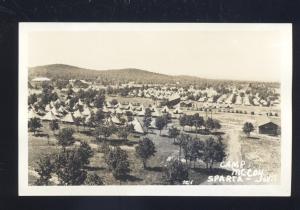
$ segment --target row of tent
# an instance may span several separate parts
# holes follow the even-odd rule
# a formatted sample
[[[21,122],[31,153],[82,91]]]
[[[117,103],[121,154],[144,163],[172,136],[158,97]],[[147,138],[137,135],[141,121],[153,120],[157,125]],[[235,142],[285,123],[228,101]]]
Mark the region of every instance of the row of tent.
[[[38,115],[33,109],[30,109],[28,115],[28,117],[29,119],[34,118],[38,118],[42,120],[49,121],[58,120],[64,123],[68,123],[73,124],[74,122],[75,113],[73,114],[70,112],[69,112],[64,116],[61,118],[57,117],[52,111],[47,112],[46,115],[42,116]],[[143,127],[139,120],[136,118],[134,118],[133,120],[134,121],[128,122],[128,124],[133,125],[134,131],[134,132],[142,134],[146,133],[145,132]],[[120,125],[121,123],[121,122],[116,116],[112,115],[110,117],[106,118],[105,124],[113,124]],[[86,119],[85,117],[86,122],[88,121],[90,116],[89,115]]]

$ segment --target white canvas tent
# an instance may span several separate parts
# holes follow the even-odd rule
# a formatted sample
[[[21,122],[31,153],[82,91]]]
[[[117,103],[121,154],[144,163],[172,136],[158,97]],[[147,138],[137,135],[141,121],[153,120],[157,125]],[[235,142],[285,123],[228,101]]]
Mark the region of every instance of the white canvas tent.
[[[51,111],[50,111],[46,113],[47,114],[40,119],[44,120],[53,121],[54,120],[58,120],[59,118],[55,116],[55,114]]]
[[[84,117],[80,111],[81,110],[76,110],[74,113],[74,117],[77,118],[83,118]]]
[[[152,114],[150,114],[154,117],[158,117],[162,116],[162,113],[155,107],[152,109],[154,110]]]
[[[143,105],[144,104],[141,105],[137,108],[136,109],[137,111],[141,111],[145,109]]]
[[[111,116],[110,119],[114,124],[122,124],[120,120],[115,116]]]
[[[58,110],[58,112],[63,113],[67,112],[66,111],[66,109],[62,106],[60,106]]]
[[[62,118],[61,121],[67,123],[74,123],[74,118],[72,114],[72,113],[69,112],[69,113]]]
[[[149,129],[150,128],[156,129],[157,128],[156,125],[156,119],[153,118],[151,122],[150,123]]]
[[[85,105],[83,109],[82,115],[87,116],[91,115],[91,111],[90,108]]]
[[[145,114],[145,109],[140,110],[142,111],[137,112],[135,113],[139,116],[144,116]]]
[[[41,119],[40,118],[40,116],[32,109],[30,109],[28,115],[28,119],[37,118]]]
[[[168,107],[166,106],[164,106],[161,111],[164,113],[168,113],[170,111]]]
[[[115,111],[117,114],[122,114],[123,112],[119,106]]]
[[[81,99],[78,100],[78,105],[83,106],[83,101],[82,103]]]
[[[56,116],[61,116],[58,111],[54,106],[51,110],[52,113]]]
[[[51,112],[51,108],[52,108],[50,104],[47,104],[45,108],[45,111],[49,112],[50,110]]]
[[[134,120],[128,123],[131,124],[132,124],[134,128],[134,132],[141,134],[144,134],[145,132],[141,124],[136,117],[135,119],[134,117]]]
[[[109,109],[105,106],[103,106],[102,111],[107,113],[108,111],[109,113]]]
[[[176,109],[172,112],[175,114],[182,114],[184,112],[179,108],[181,107],[176,107]]]

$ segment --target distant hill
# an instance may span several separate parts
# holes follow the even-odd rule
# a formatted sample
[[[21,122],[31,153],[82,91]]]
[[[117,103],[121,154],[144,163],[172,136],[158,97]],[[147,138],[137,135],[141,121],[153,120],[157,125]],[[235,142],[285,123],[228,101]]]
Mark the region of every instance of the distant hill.
[[[103,83],[125,83],[133,81],[136,83],[145,84],[173,84],[177,82],[181,84],[196,85],[207,85],[216,83],[216,82],[225,84],[226,83],[232,83],[233,81],[223,80],[219,80],[205,79],[197,77],[183,75],[179,76],[175,76],[156,73],[144,70],[137,69],[133,68],[129,68],[113,70],[96,70],[81,68],[74,66],[67,65],[63,64],[52,64],[48,65],[33,67],[29,68],[29,80],[30,80],[36,77],[47,77],[51,79],[83,79],[88,81],[92,81],[96,80]],[[239,81],[234,81],[235,83]]]
[[[97,79],[103,81],[103,80],[119,82],[125,81],[146,82],[165,81],[173,80],[172,76],[166,75],[138,69],[131,68],[112,70],[94,70],[82,68],[77,67],[68,65],[60,64],[51,64],[53,65],[38,66],[29,68],[29,79],[36,77],[47,77],[53,79],[78,79],[93,80]]]

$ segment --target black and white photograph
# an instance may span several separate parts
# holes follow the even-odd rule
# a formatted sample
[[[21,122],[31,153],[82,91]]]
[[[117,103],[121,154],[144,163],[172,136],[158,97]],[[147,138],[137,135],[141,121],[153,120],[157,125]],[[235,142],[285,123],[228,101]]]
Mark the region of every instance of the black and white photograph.
[[[19,195],[104,195],[221,196],[289,196],[291,189],[292,122],[291,118],[292,70],[292,24],[240,24],[110,23],[19,23]]]

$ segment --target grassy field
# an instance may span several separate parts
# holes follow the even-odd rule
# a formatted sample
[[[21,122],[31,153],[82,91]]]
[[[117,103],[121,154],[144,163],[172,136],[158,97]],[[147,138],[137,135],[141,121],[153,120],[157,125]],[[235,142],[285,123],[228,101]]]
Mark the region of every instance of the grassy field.
[[[126,181],[120,182],[113,177],[111,173],[107,169],[107,165],[104,163],[103,154],[99,152],[99,146],[94,137],[87,134],[88,128],[80,127],[78,132],[76,126],[60,124],[60,128],[72,126],[76,132],[73,136],[79,141],[87,141],[93,149],[95,154],[90,160],[90,164],[87,168],[88,172],[92,172],[97,174],[103,178],[106,184],[111,185],[123,184],[134,185],[153,185],[162,183],[163,168],[167,162],[167,158],[171,156],[177,156],[179,152],[179,147],[173,144],[173,139],[163,136],[159,136],[159,131],[155,130],[147,135],[155,143],[157,154],[148,161],[148,169],[144,170],[141,162],[135,155],[135,144],[141,139],[131,135],[128,137],[130,144],[120,143],[115,135],[111,136],[109,141],[113,144],[120,144],[122,149],[128,151],[131,171]],[[280,169],[280,141],[279,137],[271,137],[264,135],[259,135],[256,130],[251,134],[252,138],[246,138],[241,131],[243,124],[246,120],[258,120],[263,117],[247,114],[241,114],[217,112],[213,114],[213,118],[218,119],[222,125],[221,132],[224,132],[224,142],[227,146],[227,159],[234,159],[238,161],[244,160],[253,166],[264,168],[267,173],[276,175]],[[33,184],[37,176],[33,169],[36,167],[36,162],[42,155],[57,152],[61,149],[57,144],[52,131],[50,131],[48,123],[43,122],[43,126],[39,136],[33,136],[30,132],[29,139],[29,184]],[[193,184],[207,184],[207,178],[210,174],[204,169],[200,162],[198,162],[195,169],[190,170],[190,179],[193,180]],[[179,126],[178,119],[172,119],[172,125]],[[208,135],[197,135],[202,139],[208,138]],[[47,138],[44,134],[49,134],[49,145]],[[199,112],[201,116],[205,116],[205,112]],[[187,114],[193,114],[195,111],[188,111]],[[163,134],[167,133],[167,129],[162,131]],[[232,133],[237,134],[234,139]],[[125,97],[124,101],[129,100]],[[136,102],[142,102],[137,100]]]

